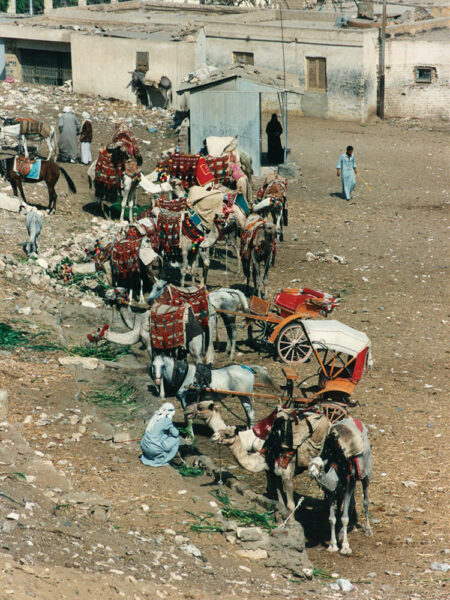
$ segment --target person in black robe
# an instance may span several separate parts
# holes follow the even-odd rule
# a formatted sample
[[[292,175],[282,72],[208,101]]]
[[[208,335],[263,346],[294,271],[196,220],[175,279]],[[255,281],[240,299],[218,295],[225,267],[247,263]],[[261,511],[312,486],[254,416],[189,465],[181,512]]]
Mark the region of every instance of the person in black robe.
[[[267,141],[268,148],[267,157],[270,164],[279,164],[284,162],[284,150],[281,143],[281,134],[283,133],[283,129],[275,112],[266,127]]]

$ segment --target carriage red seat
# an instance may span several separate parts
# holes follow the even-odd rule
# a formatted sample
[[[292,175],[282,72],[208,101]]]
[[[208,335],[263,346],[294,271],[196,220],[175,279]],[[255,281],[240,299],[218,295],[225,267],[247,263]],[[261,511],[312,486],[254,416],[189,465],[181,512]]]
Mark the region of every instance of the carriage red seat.
[[[274,302],[275,306],[279,308],[281,317],[285,318],[294,313],[306,312],[311,312],[310,316],[314,316],[313,312],[318,314],[322,311],[326,314],[339,304],[338,299],[334,298],[330,295],[325,293],[307,288],[300,289],[294,288],[285,288],[275,296]]]

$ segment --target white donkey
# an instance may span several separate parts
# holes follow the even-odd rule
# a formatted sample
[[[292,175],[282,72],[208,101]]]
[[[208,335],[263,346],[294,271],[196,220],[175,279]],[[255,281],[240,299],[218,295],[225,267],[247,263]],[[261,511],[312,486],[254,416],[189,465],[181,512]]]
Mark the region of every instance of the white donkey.
[[[51,125],[37,121],[25,121],[16,122],[12,119],[4,119],[5,125],[0,126],[0,139],[7,137],[16,137],[20,145],[23,146],[25,157],[28,157],[27,139],[37,141],[44,139],[49,150],[49,154],[46,160],[50,160],[52,153],[56,158],[56,149],[55,128]]]
[[[24,250],[28,256],[37,256],[39,253],[39,241],[43,223],[41,213],[34,207],[26,212],[26,226],[29,237],[28,241],[23,243]]]

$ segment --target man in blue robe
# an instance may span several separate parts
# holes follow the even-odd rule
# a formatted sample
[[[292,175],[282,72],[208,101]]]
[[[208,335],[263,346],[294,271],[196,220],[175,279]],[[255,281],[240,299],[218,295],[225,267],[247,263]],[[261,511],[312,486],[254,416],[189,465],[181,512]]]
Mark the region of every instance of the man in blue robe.
[[[178,450],[180,442],[179,437],[179,432],[173,424],[172,420],[175,413],[175,409],[172,403],[164,403],[153,415],[149,421],[145,432],[141,442],[141,448],[143,453],[140,457],[141,462],[145,465],[157,467],[168,464],[174,457]]]
[[[348,146],[345,153],[340,156],[337,163],[337,176],[342,178],[342,192],[344,197],[348,202],[351,198],[351,194],[356,184],[356,176],[358,173],[353,153],[353,146]]]

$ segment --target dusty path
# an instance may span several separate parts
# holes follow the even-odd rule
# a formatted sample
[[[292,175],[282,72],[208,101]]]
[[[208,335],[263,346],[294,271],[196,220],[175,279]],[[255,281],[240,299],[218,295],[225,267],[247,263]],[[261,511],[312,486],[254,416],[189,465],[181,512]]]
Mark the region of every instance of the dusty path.
[[[304,173],[301,185],[289,187],[289,227],[269,278],[271,294],[288,285],[309,286],[341,294],[343,301],[333,317],[368,333],[374,346],[374,371],[364,376],[355,394],[360,404],[353,412],[369,426],[376,465],[371,488],[371,514],[375,536],[366,539],[360,531],[351,533],[352,557],[327,554],[318,490],[299,477],[295,489],[307,496],[298,516],[306,531],[310,561],[325,574],[337,573],[357,583],[349,598],[440,600],[448,596],[448,574],[429,570],[432,562],[448,562],[448,417],[445,405],[448,394],[448,214],[450,182],[448,176],[448,134],[444,131],[411,123],[373,123],[365,125],[292,119],[289,125],[289,148]],[[3,351],[0,355],[0,386],[10,389],[9,419],[30,445],[23,455],[29,458],[35,450],[53,463],[62,479],[44,469],[31,484],[10,476],[11,429],[0,428],[0,473],[0,492],[35,503],[34,511],[23,510],[17,526],[4,529],[14,505],[0,495],[1,552],[0,557],[0,598],[47,598],[56,585],[60,598],[93,597],[101,592],[104,598],[201,598],[226,597],[259,598],[337,598],[342,596],[329,587],[330,578],[294,583],[290,575],[238,557],[233,546],[219,534],[190,532],[188,511],[198,514],[211,510],[211,479],[182,479],[173,469],[147,470],[139,464],[136,444],[118,445],[104,440],[110,423],[129,430],[132,438],[140,436],[143,423],[158,401],[148,391],[149,380],[144,370],[71,371],[57,365],[57,353]],[[57,289],[31,284],[29,276],[9,275],[10,267],[0,270],[0,322],[24,319],[14,309],[32,306],[24,327],[49,328],[73,343],[83,343],[86,334],[112,314],[80,306],[80,299]],[[91,228],[93,213],[83,166],[68,166],[79,190],[76,196],[59,197],[56,214],[45,221],[41,247],[56,245]],[[84,393],[109,383],[133,382],[142,405],[130,421],[84,402]],[[359,169],[372,191],[360,181],[349,204],[337,196],[341,187],[334,170],[338,155],[352,143]],[[16,264],[21,256],[17,243],[25,239],[22,217],[1,211],[0,255],[11,255]],[[56,507],[50,498],[64,485],[96,495],[109,502],[106,520],[101,508],[90,511],[85,505]],[[158,116],[139,115],[138,137],[151,142],[144,170],[153,168],[157,148],[173,145],[163,123],[156,138],[146,130]],[[246,331],[240,330],[239,362],[264,364],[279,378],[281,364],[251,351],[244,341]],[[103,117],[94,132],[99,142],[110,137],[113,110],[131,112],[125,105],[113,106],[104,101]],[[346,265],[306,261],[306,252],[326,251],[345,257]],[[203,558],[197,559],[181,550],[169,528],[198,546]],[[71,97],[71,104],[94,111],[97,100]],[[263,490],[264,481],[234,470],[256,489]],[[15,471],[27,474],[28,460],[14,456]],[[218,452],[201,434],[196,442],[201,451]],[[223,285],[223,271],[212,269],[211,284]],[[265,416],[271,409],[263,403],[257,405],[257,416]],[[86,427],[78,442],[72,437]],[[145,355],[133,348],[139,362]],[[45,198],[45,189],[38,187],[39,197]],[[48,115],[54,116],[57,110],[50,105]],[[234,465],[227,455],[224,466]],[[313,366],[303,365],[301,375]],[[235,419],[224,412],[226,421]]]

